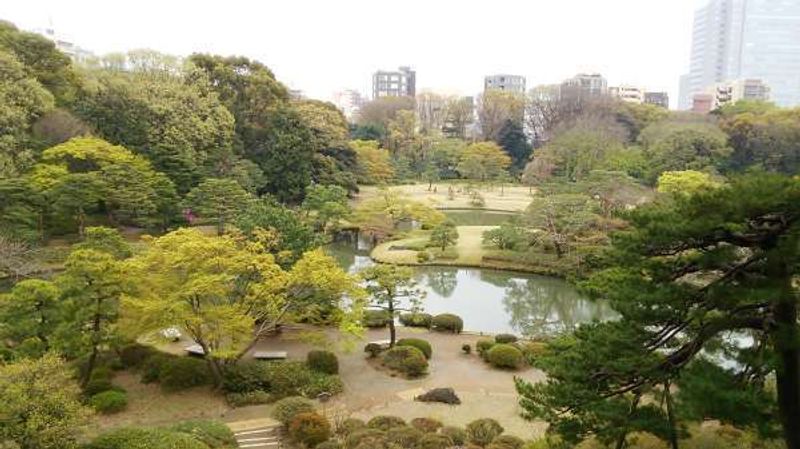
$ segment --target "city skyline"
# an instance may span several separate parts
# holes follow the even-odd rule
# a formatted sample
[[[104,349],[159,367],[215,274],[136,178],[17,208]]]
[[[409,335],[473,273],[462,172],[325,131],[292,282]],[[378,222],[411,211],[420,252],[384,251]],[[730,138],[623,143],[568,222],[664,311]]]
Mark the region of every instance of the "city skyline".
[[[655,91],[668,91],[671,98],[677,98],[678,77],[687,70],[692,18],[698,0],[656,1],[612,0],[600,3],[572,0],[561,2],[519,2],[514,5],[518,13],[488,9],[479,4],[448,1],[432,3],[413,0],[401,11],[392,10],[392,25],[408,24],[409,32],[387,32],[386,5],[377,4],[367,9],[356,1],[330,3],[302,0],[288,4],[252,5],[233,1],[230,8],[217,8],[213,2],[194,2],[190,10],[178,4],[148,1],[132,4],[92,4],[93,14],[86,16],[80,3],[67,5],[53,0],[9,1],[0,5],[0,17],[25,29],[46,28],[52,22],[54,29],[75,43],[98,54],[142,48],[178,55],[200,52],[243,55],[266,63],[282,82],[315,98],[330,99],[334,92],[350,88],[369,94],[374,71],[410,65],[417,73],[417,91],[434,91],[448,94],[473,95],[482,91],[485,75],[509,72],[527,77],[527,86],[558,83],[580,72],[601,73],[614,85],[641,85]],[[455,35],[460,36],[455,45],[438,46],[437,41],[450,42]],[[630,21],[630,16],[640,16],[642,21]],[[624,9],[629,16],[613,12]],[[441,20],[449,15],[458,20]]]

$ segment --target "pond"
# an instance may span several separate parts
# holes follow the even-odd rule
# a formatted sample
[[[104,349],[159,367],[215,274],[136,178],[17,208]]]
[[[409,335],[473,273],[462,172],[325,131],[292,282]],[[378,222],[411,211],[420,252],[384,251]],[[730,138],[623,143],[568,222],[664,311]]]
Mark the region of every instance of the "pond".
[[[572,329],[578,324],[595,320],[615,319],[616,313],[605,303],[591,301],[581,296],[571,285],[560,279],[536,275],[487,269],[426,266],[416,268],[417,284],[426,294],[423,304],[424,311],[431,314],[454,313],[462,317],[465,330],[492,334],[507,333],[528,336],[550,335]],[[373,263],[369,257],[369,244],[363,240],[357,243],[339,242],[329,245],[328,250],[338,260],[342,267],[351,272],[356,272]]]

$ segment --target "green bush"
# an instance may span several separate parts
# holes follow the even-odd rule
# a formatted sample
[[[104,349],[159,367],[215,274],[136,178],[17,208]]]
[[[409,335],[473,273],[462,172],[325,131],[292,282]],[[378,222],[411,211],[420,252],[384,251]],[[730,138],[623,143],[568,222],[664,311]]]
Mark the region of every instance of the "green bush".
[[[297,414],[291,421],[289,425],[289,434],[292,440],[305,446],[312,448],[321,443],[329,439],[331,435],[331,428],[329,423],[326,418],[314,412]]]
[[[514,343],[518,341],[518,337],[512,334],[499,334],[495,336],[495,342],[499,344],[507,344]]]
[[[199,440],[188,434],[161,429],[137,428],[120,428],[101,435],[88,445],[88,449],[208,449],[208,446],[203,443]]]
[[[522,352],[515,346],[507,344],[496,344],[487,352],[487,361],[497,368],[515,369],[519,367],[522,362],[523,358]]]
[[[241,407],[253,405],[267,404],[273,402],[274,397],[265,391],[257,390],[239,393],[229,393],[225,395],[226,401],[233,407]]]
[[[208,420],[188,420],[172,426],[170,430],[190,435],[207,445],[211,449],[223,449],[231,447],[236,447],[236,440],[234,435],[230,428],[221,422]]]
[[[323,442],[316,446],[316,449],[343,449],[343,448],[342,444],[336,441],[334,441],[328,440],[330,441]]]
[[[283,424],[288,425],[295,416],[302,413],[314,412],[314,406],[313,402],[306,398],[298,396],[290,396],[276,402],[272,411],[272,417]]]
[[[384,349],[380,344],[374,343],[367,343],[369,344],[365,345],[364,352],[369,354],[369,358],[374,358],[378,356],[382,351],[383,353]]]
[[[158,353],[159,352],[152,347],[136,343],[135,343],[121,347],[119,351],[119,357],[123,366],[127,368],[137,368],[143,365],[147,359]]]
[[[481,446],[485,446],[493,441],[495,438],[503,433],[504,429],[496,420],[489,418],[483,418],[471,422],[467,425],[466,429],[468,440],[471,443]]]
[[[212,380],[207,363],[203,360],[190,357],[179,357],[165,363],[161,368],[159,375],[159,381],[163,389],[171,391],[177,391],[187,389],[193,387],[210,384]]]
[[[420,440],[418,445],[418,449],[446,449],[452,447],[454,444],[453,440],[447,435],[439,434],[435,434],[429,433],[424,435]]]
[[[90,380],[111,380],[114,374],[112,369],[108,366],[96,366],[92,371],[90,378]]]
[[[240,362],[226,368],[223,375],[222,388],[225,392],[232,393],[244,393],[254,391],[267,391],[271,388],[268,379],[268,368],[265,362],[253,361],[247,361],[245,362]]]
[[[548,353],[547,343],[540,341],[528,341],[524,342],[518,342],[517,345],[519,347],[523,354],[524,359],[531,365],[532,365],[541,357]]]
[[[432,315],[425,313],[405,313],[400,315],[399,320],[402,325],[409,327],[417,327],[430,328],[432,323]]]
[[[383,364],[387,367],[398,371],[410,377],[416,377],[424,374],[427,370],[428,364],[424,354],[420,350],[415,347],[409,346],[395,346],[384,353],[382,357]]]
[[[476,342],[476,350],[480,356],[486,359],[486,355],[491,348],[496,344],[494,340],[490,339],[481,339]]]
[[[363,420],[355,418],[347,418],[341,423],[337,429],[337,433],[343,435],[348,435],[358,430],[366,428],[366,424]]]
[[[372,418],[367,422],[367,427],[372,429],[376,429],[386,431],[392,428],[398,427],[402,427],[406,425],[405,421],[401,418],[394,416],[379,415]]]
[[[111,414],[119,412],[123,410],[128,406],[127,393],[119,391],[109,390],[108,391],[104,391],[91,396],[89,403],[97,412],[104,414]]]
[[[472,349],[470,344],[462,344],[462,348],[461,348],[464,353],[468,355],[472,353],[471,352]]]
[[[428,433],[434,433],[444,425],[441,422],[432,418],[419,417],[411,420],[411,425],[416,428],[423,432]]]
[[[371,328],[380,328],[388,326],[388,325],[392,318],[390,312],[383,310],[365,310],[364,315],[362,320],[362,324],[366,327]]]
[[[386,433],[386,438],[388,442],[403,448],[412,448],[417,447],[417,444],[423,435],[423,432],[411,426],[400,426],[388,429]]]
[[[317,398],[320,394],[325,393],[331,395],[336,395],[342,393],[344,390],[344,385],[341,379],[338,375],[331,375],[320,373],[312,373],[311,380],[309,384],[299,390],[302,395],[311,398]]]
[[[428,262],[433,259],[432,255],[429,251],[425,250],[421,250],[423,251],[418,251],[416,255],[417,261],[419,263],[423,263]]]
[[[88,382],[83,389],[83,392],[86,397],[92,397],[100,393],[113,390],[115,388],[111,381],[108,379],[99,378],[101,379],[93,379]]]
[[[343,392],[343,384],[338,375],[330,375],[311,370],[307,364],[299,361],[283,361],[263,362],[255,361],[235,365],[228,368],[223,376],[223,389],[230,393],[246,393],[254,391],[268,392],[273,398],[278,398],[290,396],[303,396],[314,398],[321,393],[325,392],[334,395]]]
[[[307,363],[310,369],[319,372],[327,374],[338,374],[339,368],[338,360],[336,356],[333,352],[320,350],[312,350],[307,355]]]
[[[268,391],[277,397],[281,397],[305,395],[304,390],[312,383],[313,374],[304,362],[297,361],[275,361],[271,362],[260,362],[265,370],[265,380],[269,387]]]
[[[358,430],[348,435],[345,441],[345,447],[349,449],[359,448],[361,446],[379,448],[386,442],[386,433],[381,430],[373,428],[367,428],[365,429]]]
[[[145,360],[141,366],[142,369],[141,374],[141,383],[150,383],[159,381],[162,369],[178,357],[167,354],[159,353],[153,355]]]
[[[525,444],[524,440],[514,436],[508,435],[500,435],[493,439],[489,446],[486,448],[497,449],[520,449]]]
[[[456,333],[460,333],[463,329],[463,320],[459,316],[452,314],[446,314],[435,315],[432,319],[432,328],[435,330]]]
[[[441,428],[439,432],[443,435],[450,437],[454,445],[459,446],[464,445],[467,440],[467,432],[463,429],[458,427],[450,426],[446,426]]]
[[[425,356],[429,361],[432,356],[432,347],[429,342],[423,339],[415,338],[404,338],[406,339],[401,339],[396,342],[396,346],[408,346],[415,347],[421,351]]]

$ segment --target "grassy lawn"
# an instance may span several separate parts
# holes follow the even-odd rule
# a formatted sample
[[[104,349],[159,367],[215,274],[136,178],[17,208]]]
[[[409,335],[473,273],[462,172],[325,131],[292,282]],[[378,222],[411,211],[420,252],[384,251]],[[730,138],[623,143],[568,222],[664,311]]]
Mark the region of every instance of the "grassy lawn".
[[[487,250],[482,243],[482,234],[486,231],[494,228],[494,226],[458,226],[459,238],[454,248],[448,249],[457,253],[457,258],[436,258],[429,263],[439,265],[474,266],[481,266],[482,259]],[[371,254],[372,258],[380,262],[407,265],[418,265],[417,252],[425,247],[431,231],[415,231],[407,238],[383,243],[375,247]],[[434,254],[438,253],[436,248],[430,248]],[[409,249],[390,249],[393,248],[401,247]]]
[[[389,189],[398,191],[412,199],[440,209],[476,209],[471,203],[471,195],[466,191],[467,183],[463,182],[449,182],[433,184],[434,189],[428,190],[428,183],[408,185],[391,186]],[[506,186],[502,189],[498,186],[477,186],[476,189],[485,200],[484,209],[514,212],[524,211],[527,207],[536,191],[526,186]],[[376,196],[380,188],[375,186],[360,186],[360,192],[355,203]],[[448,187],[453,188],[454,194],[452,200],[448,194]]]

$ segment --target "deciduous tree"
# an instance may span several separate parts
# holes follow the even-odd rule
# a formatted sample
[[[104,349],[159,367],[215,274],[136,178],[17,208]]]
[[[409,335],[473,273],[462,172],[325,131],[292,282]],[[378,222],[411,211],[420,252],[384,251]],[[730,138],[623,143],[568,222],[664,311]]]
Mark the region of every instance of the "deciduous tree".
[[[469,145],[462,154],[457,169],[460,174],[466,178],[481,181],[489,181],[498,178],[511,165],[511,158],[504,152],[502,148],[493,142],[480,142]]]

